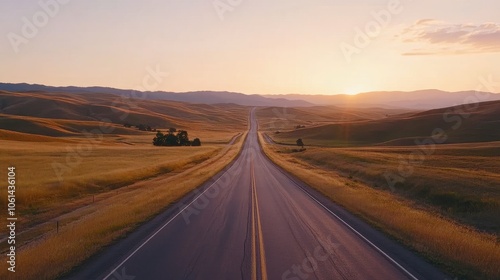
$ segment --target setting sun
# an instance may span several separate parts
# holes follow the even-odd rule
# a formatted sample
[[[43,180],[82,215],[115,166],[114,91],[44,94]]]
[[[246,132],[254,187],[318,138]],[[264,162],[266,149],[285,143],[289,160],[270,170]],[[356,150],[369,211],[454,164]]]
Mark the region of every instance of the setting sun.
[[[360,85],[353,85],[355,86],[347,87],[342,93],[349,95],[355,95],[360,93],[369,91],[364,86]]]

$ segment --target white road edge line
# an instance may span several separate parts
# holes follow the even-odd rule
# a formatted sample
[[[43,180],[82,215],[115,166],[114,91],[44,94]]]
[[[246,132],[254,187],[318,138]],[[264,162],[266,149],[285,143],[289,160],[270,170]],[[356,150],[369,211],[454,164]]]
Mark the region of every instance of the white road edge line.
[[[312,199],[331,214],[345,225],[370,245],[394,264],[398,267],[410,277],[415,280],[420,280],[412,274],[401,265],[393,259],[381,249],[374,244],[368,239],[355,229],[346,222],[336,214],[319,201],[306,191],[304,190],[302,186],[301,186],[291,178],[289,178],[298,188]]]
[[[228,169],[214,182],[195,198],[187,205],[180,211],[169,220],[160,228],[146,240],[127,257],[106,276],[102,279],[104,280],[108,279],[111,276],[126,262],[138,251],[147,243],[153,238],[171,222],[193,203],[201,196],[206,192],[224,176],[234,165],[233,165]]]

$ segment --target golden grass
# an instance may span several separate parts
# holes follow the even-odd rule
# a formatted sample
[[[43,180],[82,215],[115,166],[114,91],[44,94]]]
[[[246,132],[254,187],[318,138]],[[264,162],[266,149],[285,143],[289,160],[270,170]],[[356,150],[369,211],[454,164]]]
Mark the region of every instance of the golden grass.
[[[385,232],[454,274],[473,279],[500,279],[500,247],[496,236],[479,232],[417,206],[412,202],[388,192],[370,187],[360,182],[355,182],[333,171],[299,160],[292,154],[278,153],[279,147],[269,147],[260,134],[260,140],[266,153],[274,162],[326,196],[351,212],[362,217]]]
[[[411,110],[399,109],[365,108],[350,108],[331,106],[317,106],[306,108],[290,108],[272,107],[258,108],[256,112],[260,127],[260,130],[269,132],[293,130],[298,125],[302,125],[308,128],[318,126],[335,123],[352,122],[354,121],[384,119],[389,115],[407,113]]]
[[[59,138],[40,135],[33,135],[33,134],[17,132],[8,130],[0,129],[0,139],[4,140],[15,141],[36,142],[71,142],[71,141],[63,138]]]
[[[191,162],[208,158],[222,147],[213,145],[197,147],[165,147],[159,148],[152,145],[100,144],[91,147],[88,153],[78,153],[78,143],[35,143],[12,141],[1,141],[0,158],[2,162],[12,162],[18,172],[18,183],[23,189],[18,193],[18,197],[23,203],[20,207],[24,206],[34,208],[48,206],[54,203],[61,204],[66,198],[73,198],[127,184],[142,179],[175,170]],[[56,177],[59,171],[61,175],[61,181]],[[54,170],[53,165],[59,166]]]
[[[160,176],[147,181],[143,181],[112,191],[111,195],[102,196],[100,200],[88,206],[77,219],[70,219],[60,230],[58,234],[53,233],[46,236],[41,240],[24,247],[17,253],[18,271],[14,276],[4,270],[0,272],[0,279],[50,279],[59,277],[98,251],[106,245],[131,231],[142,222],[154,216],[213,176],[235,158],[242,147],[243,137],[240,137],[236,144],[225,148],[216,156],[212,156],[200,164],[180,173],[170,176]],[[160,149],[155,150],[165,150],[165,156],[177,152],[172,149]]]
[[[3,129],[28,134],[42,135],[54,137],[69,136],[79,136],[85,131],[89,132],[99,130],[100,125],[106,126],[105,129],[117,134],[144,134],[144,132],[131,128],[125,128],[121,123],[102,123],[96,120],[88,121],[61,119],[43,118],[39,117],[12,115],[0,114],[0,128]]]
[[[493,233],[500,233],[500,223],[498,219],[500,215],[500,163],[498,159],[500,152],[500,143],[441,145],[436,147],[433,153],[425,156],[424,161],[419,164],[400,164],[419,148],[415,147],[382,147],[360,148],[325,148],[309,147],[305,152],[292,154],[295,158],[323,169],[339,173],[352,180],[361,181],[372,187],[392,191],[419,204],[428,206],[448,217],[475,228]],[[413,173],[391,189],[384,176],[387,172],[400,175],[398,169],[411,167]]]

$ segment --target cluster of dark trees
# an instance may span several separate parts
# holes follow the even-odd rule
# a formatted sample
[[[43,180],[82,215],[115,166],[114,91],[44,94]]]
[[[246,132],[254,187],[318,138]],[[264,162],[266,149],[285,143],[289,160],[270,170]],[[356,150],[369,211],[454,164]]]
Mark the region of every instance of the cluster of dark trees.
[[[166,134],[164,134],[158,130],[156,135],[153,139],[153,145],[158,146],[201,146],[201,142],[199,138],[196,138],[192,141],[189,140],[188,133],[187,131],[181,130],[178,131],[174,128],[170,128]]]
[[[125,123],[124,126],[125,127],[129,128],[134,127],[138,129],[138,130],[145,131],[155,131],[157,130],[148,125],[142,124],[133,125],[128,123]]]

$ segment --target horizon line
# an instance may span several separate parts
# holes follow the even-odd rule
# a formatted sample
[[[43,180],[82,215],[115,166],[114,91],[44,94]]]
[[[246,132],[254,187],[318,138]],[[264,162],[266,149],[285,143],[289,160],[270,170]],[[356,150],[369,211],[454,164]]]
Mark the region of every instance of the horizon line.
[[[159,90],[151,91],[134,89],[130,89],[111,86],[95,85],[90,86],[70,85],[51,85],[36,83],[22,82],[18,83],[8,82],[0,82],[0,84],[19,85],[38,86],[58,88],[66,88],[70,87],[83,89],[90,88],[104,88],[125,91],[151,93],[176,93],[178,94],[200,92],[221,92],[247,95],[272,96],[335,96],[340,95],[353,96],[368,93],[411,93],[425,91],[438,91],[448,93],[474,92],[478,92],[496,94],[500,94],[500,92],[493,92],[473,90],[472,89],[455,91],[449,91],[435,88],[431,88],[410,90],[379,90],[365,91],[352,94],[344,93],[334,93],[330,94],[318,93],[248,93],[241,91],[219,90],[199,90],[177,91]]]

